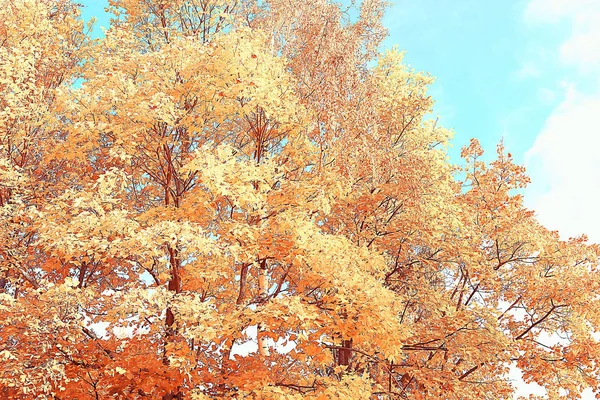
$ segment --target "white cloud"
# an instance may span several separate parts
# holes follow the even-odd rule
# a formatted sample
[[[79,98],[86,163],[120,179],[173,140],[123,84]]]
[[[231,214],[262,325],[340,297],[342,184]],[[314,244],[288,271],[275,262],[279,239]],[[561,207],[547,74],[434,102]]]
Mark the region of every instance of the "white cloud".
[[[548,104],[553,103],[556,98],[557,95],[555,91],[551,89],[542,87],[538,89],[537,95],[540,102],[544,104]]]
[[[515,389],[514,398],[526,398],[531,395],[538,396],[543,396],[547,394],[547,391],[541,386],[535,383],[524,383],[522,375],[522,371],[516,367],[516,362],[510,365],[508,376],[512,384]]]
[[[536,210],[540,221],[549,228],[559,230],[564,237],[576,236],[586,232],[592,240],[600,242],[600,212],[598,212],[598,203],[600,199],[600,125],[598,119],[600,115],[600,95],[587,96],[580,93],[571,87],[566,90],[567,94],[563,102],[553,110],[531,148],[526,155],[526,164],[532,176],[532,183],[529,193],[532,208]]]
[[[598,0],[531,0],[528,4],[525,11],[525,17],[526,21],[536,23],[553,23],[565,18],[571,18],[578,15],[587,10],[597,8],[598,6]]]
[[[243,341],[239,341],[233,344],[230,358],[234,360],[234,356],[237,355],[244,357],[248,356],[250,354],[258,352],[257,325],[253,325],[246,328],[244,331],[247,340]],[[269,347],[274,348],[279,354],[286,354],[296,347],[296,342],[288,340],[290,338],[279,338],[276,342],[271,339],[268,339]]]
[[[567,65],[572,65],[578,68],[584,73],[595,72],[600,68],[600,11],[590,14],[583,14],[576,18],[574,24],[578,27],[573,34],[567,41],[563,43],[560,49],[560,58],[563,63]]]
[[[594,242],[600,242],[600,213],[597,205],[600,198],[600,124],[598,120],[600,113],[600,64],[600,0],[531,0],[525,11],[525,21],[535,24],[554,24],[560,22],[570,25],[570,32],[555,49],[558,56],[556,64],[575,67],[568,79],[578,83],[562,84],[565,89],[561,103],[551,112],[533,145],[526,155],[526,165],[533,182],[526,195],[527,204],[536,211],[540,221],[549,228],[559,230],[562,237],[577,236],[586,233]],[[539,88],[540,99],[551,97],[551,93]]]
[[[524,63],[521,67],[515,74],[515,76],[519,79],[537,78],[541,76],[541,72],[538,66],[534,63],[530,61],[528,62]]]
[[[533,25],[563,22],[569,23],[572,35],[564,40],[559,50],[560,60],[563,64],[574,66],[585,72],[595,72],[600,66],[600,0],[531,0],[525,10],[525,21]]]

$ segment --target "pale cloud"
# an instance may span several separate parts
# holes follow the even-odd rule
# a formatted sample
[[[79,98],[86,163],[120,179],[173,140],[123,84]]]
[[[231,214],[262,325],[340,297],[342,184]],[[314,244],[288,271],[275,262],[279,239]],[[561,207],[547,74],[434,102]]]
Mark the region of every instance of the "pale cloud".
[[[571,237],[586,233],[592,240],[600,242],[600,213],[597,208],[600,197],[600,127],[597,120],[600,115],[600,95],[586,96],[571,87],[566,90],[565,100],[553,110],[531,148],[526,155],[526,163],[533,182],[528,192],[528,203],[537,213],[539,220],[550,229],[559,230],[562,237]]]
[[[574,66],[585,72],[595,72],[600,66],[600,0],[531,0],[526,7],[524,17],[526,22],[534,25],[539,24],[550,24],[560,22],[567,22],[571,28],[571,35],[564,40],[559,50],[560,60],[563,64]]]
[[[525,62],[517,72],[516,70],[515,76],[519,79],[537,78],[540,77],[541,73],[540,69],[538,67],[535,63],[531,62]]]
[[[591,9],[597,9],[599,4],[598,0],[531,0],[528,4],[525,10],[525,19],[527,22],[538,23],[554,23],[566,18],[572,18]]]
[[[235,359],[235,355],[245,357],[253,353],[258,353],[257,325],[252,325],[244,330],[246,337],[246,341],[237,341],[233,344],[230,356],[230,359]],[[296,343],[288,338],[280,338],[276,341],[268,338],[269,347],[274,348],[279,354],[285,354],[296,348]]]
[[[597,71],[600,67],[600,11],[590,15],[586,14],[579,17],[575,23],[578,27],[573,34],[567,41],[563,43],[560,49],[560,58],[563,63],[567,65],[572,65],[578,68],[585,73]]]
[[[531,0],[525,11],[525,20],[530,23],[540,23],[551,24],[564,21],[570,25],[570,33],[555,49],[558,56],[556,64],[573,67],[568,78],[574,83],[560,83],[563,87],[562,100],[551,112],[533,145],[526,154],[526,165],[533,181],[526,194],[527,205],[536,211],[539,219],[548,228],[559,231],[563,238],[586,234],[593,242],[600,242],[600,213],[597,208],[600,197],[600,126],[598,119],[600,115],[600,83],[597,79],[600,74],[600,0]],[[549,99],[556,95],[539,88],[538,97]]]
[[[557,96],[556,92],[554,90],[547,88],[539,88],[537,93],[539,101],[544,104],[548,104],[554,102]]]
[[[515,389],[514,398],[526,398],[531,395],[538,396],[543,396],[547,394],[547,391],[541,386],[535,383],[526,383],[523,381],[522,372],[519,368],[516,367],[516,363],[513,363],[510,367],[508,378],[510,379],[511,383]]]

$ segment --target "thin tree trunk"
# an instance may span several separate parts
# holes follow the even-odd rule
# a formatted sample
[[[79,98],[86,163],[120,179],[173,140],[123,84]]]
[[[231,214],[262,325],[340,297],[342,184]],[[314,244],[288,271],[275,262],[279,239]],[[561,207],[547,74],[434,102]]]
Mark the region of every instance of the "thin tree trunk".
[[[352,339],[348,340],[341,340],[341,348],[338,349],[337,358],[337,364],[343,366],[347,366],[349,365],[352,353],[352,347],[353,343]]]
[[[269,281],[268,272],[266,266],[266,259],[261,262],[259,273],[259,293],[262,300],[266,300],[268,295]],[[263,334],[263,329],[259,323],[257,328],[258,348],[260,356],[269,356],[269,349],[266,335]]]

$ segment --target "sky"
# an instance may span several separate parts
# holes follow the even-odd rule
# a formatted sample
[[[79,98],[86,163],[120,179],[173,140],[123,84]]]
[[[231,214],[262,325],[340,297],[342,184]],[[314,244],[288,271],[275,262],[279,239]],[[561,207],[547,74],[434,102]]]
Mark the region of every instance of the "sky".
[[[600,142],[600,126],[595,120],[600,114],[600,0],[397,0],[385,16],[385,25],[391,31],[385,46],[396,44],[407,52],[406,61],[416,69],[427,71],[437,78],[431,91],[441,123],[456,131],[450,156],[455,163],[461,147],[472,137],[478,138],[490,155],[494,155],[496,143],[502,140],[517,162],[526,166],[533,183],[525,192],[525,204],[536,211],[539,220],[550,229],[558,230],[564,238],[587,234],[592,241],[600,242],[600,213],[595,205],[600,194],[600,156],[597,152]]]
[[[559,231],[564,239],[586,233],[592,242],[600,242],[600,213],[596,205],[600,196],[600,101],[600,0],[396,0],[385,15],[384,22],[390,33],[383,46],[387,48],[397,45],[406,52],[405,61],[415,69],[428,72],[437,78],[430,92],[436,102],[434,114],[440,118],[440,123],[454,131],[453,147],[449,151],[451,161],[458,163],[460,149],[473,137],[478,138],[489,155],[493,156],[497,144],[502,141],[517,163],[525,165],[533,182],[524,192],[526,205],[535,211],[539,220],[550,229]],[[108,19],[103,10],[107,2],[103,0],[78,0],[84,4],[84,18],[98,17],[97,26],[108,26]],[[520,385],[520,394],[537,393],[534,386]]]

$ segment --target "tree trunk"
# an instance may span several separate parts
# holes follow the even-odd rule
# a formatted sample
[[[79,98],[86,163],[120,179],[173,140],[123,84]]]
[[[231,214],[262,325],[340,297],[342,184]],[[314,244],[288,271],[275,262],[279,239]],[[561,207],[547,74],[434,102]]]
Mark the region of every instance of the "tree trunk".
[[[338,349],[337,356],[337,364],[340,365],[347,366],[349,365],[352,353],[352,347],[353,343],[352,339],[348,340],[343,340],[342,339],[340,348]]]
[[[266,266],[266,259],[261,262],[259,273],[259,293],[263,301],[267,299],[268,293],[269,283],[268,274]],[[267,341],[267,337],[263,334],[261,325],[259,324],[257,328],[258,349],[261,356],[269,356],[269,349]]]

